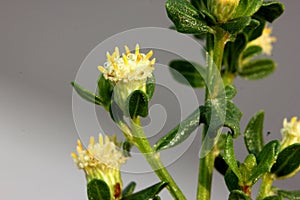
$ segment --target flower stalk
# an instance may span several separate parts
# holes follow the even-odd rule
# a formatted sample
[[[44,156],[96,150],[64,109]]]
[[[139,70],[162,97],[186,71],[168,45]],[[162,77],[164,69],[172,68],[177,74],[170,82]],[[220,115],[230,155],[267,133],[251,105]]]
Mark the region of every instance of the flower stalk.
[[[187,199],[186,198],[182,192],[169,173],[164,166],[160,158],[159,152],[155,152],[151,146],[141,126],[140,119],[139,117],[138,117],[131,120],[131,124],[133,136],[133,141],[136,145],[137,147],[144,156],[156,174],[160,179],[161,180],[168,183],[167,188],[170,192],[174,199],[183,200]]]

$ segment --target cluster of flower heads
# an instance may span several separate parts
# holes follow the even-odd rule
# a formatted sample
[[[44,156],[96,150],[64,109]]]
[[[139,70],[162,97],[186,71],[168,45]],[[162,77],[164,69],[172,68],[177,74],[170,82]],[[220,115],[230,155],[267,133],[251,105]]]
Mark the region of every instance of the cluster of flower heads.
[[[297,122],[297,117],[292,117],[290,122],[285,118],[283,122],[283,128],[281,129],[281,133],[283,138],[282,143],[282,149],[288,146],[296,143],[300,143],[300,120],[298,121]]]
[[[254,40],[249,43],[248,42],[248,46],[260,46],[262,49],[263,53],[268,54],[266,55],[271,55],[272,51],[272,43],[276,42],[277,41],[276,37],[271,36],[272,30],[271,28],[267,27],[265,27],[261,36]]]
[[[152,50],[146,54],[140,53],[140,49],[137,43],[134,53],[131,53],[128,47],[125,45],[125,53],[120,55],[118,47],[116,47],[114,52],[110,55],[107,51],[107,62],[104,63],[104,66],[98,66],[98,69],[103,73],[105,78],[115,82],[123,81],[124,82],[137,81],[144,80],[151,76],[154,69],[155,59],[150,60],[153,54]]]

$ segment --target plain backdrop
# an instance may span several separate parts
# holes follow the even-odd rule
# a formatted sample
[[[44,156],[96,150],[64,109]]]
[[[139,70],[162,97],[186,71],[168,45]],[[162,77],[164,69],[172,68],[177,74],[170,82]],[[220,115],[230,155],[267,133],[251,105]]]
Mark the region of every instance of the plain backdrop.
[[[0,5],[0,144],[0,199],[13,200],[23,199],[42,200],[62,199],[67,200],[80,200],[87,199],[86,194],[85,179],[83,173],[76,168],[70,156],[70,152],[74,151],[78,136],[72,116],[72,89],[69,82],[75,79],[76,74],[82,62],[89,52],[98,44],[112,35],[134,28],[145,27],[168,27],[172,24],[165,14],[164,1],[158,0],[90,0],[86,1],[72,0],[11,0],[7,1],[1,0]],[[272,57],[278,64],[278,68],[274,74],[266,79],[253,82],[238,79],[235,83],[239,91],[234,100],[238,105],[244,114],[242,120],[242,131],[252,115],[257,111],[262,109],[266,111],[264,130],[266,141],[281,137],[280,131],[284,117],[300,116],[299,97],[300,97],[299,80],[300,69],[299,64],[299,39],[300,1],[293,1],[283,0],[286,10],[282,17],[273,24],[273,35],[277,37]],[[195,199],[197,180],[198,158],[200,135],[199,130],[194,133],[195,137],[191,145],[177,161],[167,167],[189,200]],[[158,181],[155,175],[151,173],[139,174],[123,173],[124,184],[134,180],[138,183],[137,190],[146,187]],[[212,199],[218,200],[227,199],[228,192],[221,177],[216,171],[213,182],[213,192]],[[299,175],[288,181],[276,181],[277,186],[286,189],[299,189]],[[241,138],[236,141],[238,159],[243,160],[246,152]],[[162,193],[162,199],[172,199],[165,189]],[[268,131],[272,133],[267,136]]]

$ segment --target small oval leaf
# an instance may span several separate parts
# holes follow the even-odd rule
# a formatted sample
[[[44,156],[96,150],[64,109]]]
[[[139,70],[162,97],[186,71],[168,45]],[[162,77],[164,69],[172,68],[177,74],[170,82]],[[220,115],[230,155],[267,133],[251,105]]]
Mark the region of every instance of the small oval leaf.
[[[266,3],[265,1],[255,15],[256,16],[260,17],[271,23],[279,17],[284,11],[284,6],[281,2],[275,1],[267,1]]]
[[[243,61],[244,59],[248,59],[252,57],[257,56],[262,53],[262,48],[259,46],[249,46],[248,48],[244,50],[242,57]]]
[[[263,3],[263,0],[240,0],[239,3],[238,7],[236,9],[234,16],[234,18],[245,16],[251,16],[256,12],[257,12]]]
[[[88,199],[91,200],[110,200],[111,198],[110,190],[108,186],[104,181],[98,179],[94,179],[90,181],[87,186]]]
[[[239,170],[239,169],[236,158],[234,152],[233,139],[231,134],[227,134],[227,138],[226,139],[224,153],[223,158],[226,162],[229,167],[238,178],[241,182],[242,180],[242,176]]]
[[[279,154],[275,164],[273,166],[271,170],[272,173],[276,174],[277,177],[283,177],[287,176],[292,173],[297,169],[300,167],[300,144],[298,143],[287,147],[288,148],[283,149]]]
[[[270,196],[263,199],[264,200],[283,200],[281,197],[277,196]]]
[[[197,88],[201,88],[205,87],[205,83],[203,77],[207,76],[206,75],[205,69],[200,65],[193,62],[191,62],[184,60],[172,60],[169,65],[172,70],[170,70],[171,73],[174,79],[181,83],[185,84],[189,83],[192,87]],[[173,70],[175,70],[179,73],[177,73]],[[182,76],[179,75],[181,74]]]
[[[218,155],[215,159],[214,164],[215,167],[218,172],[224,176],[226,174],[228,167],[227,163],[225,161],[222,157],[223,156]]]
[[[176,30],[183,33],[200,34],[209,32],[211,29],[206,23],[203,19],[200,18],[200,14],[198,10],[189,2],[185,0],[168,0],[166,3],[166,8],[168,16],[173,22],[176,28]]]
[[[148,97],[144,92],[139,90],[135,90],[135,91],[131,93],[127,100],[128,111],[131,118],[133,119],[137,117],[137,116],[146,117],[148,114]]]
[[[123,197],[122,200],[147,200],[156,197],[159,192],[168,185],[164,182],[159,182],[161,183],[158,183],[145,189],[133,194]]]
[[[248,124],[244,133],[244,139],[248,152],[257,156],[259,152],[263,149],[264,144],[263,137],[263,129],[264,115],[264,111],[259,111],[251,118]]]
[[[103,105],[102,102],[101,98],[95,94],[85,89],[75,82],[71,82],[71,86],[72,85],[79,96],[88,101],[97,105]]]
[[[147,78],[146,85],[146,94],[148,95],[148,99],[151,100],[155,90],[156,82],[154,75],[151,75],[153,76]]]
[[[288,198],[290,200],[299,200],[300,198],[300,190],[294,191],[288,191],[282,190],[278,190],[277,192],[279,196],[286,198]]]
[[[101,99],[104,107],[108,110],[111,103],[112,95],[112,94],[114,87],[111,82],[104,77],[103,74],[101,74],[98,80],[98,92],[99,96]]]
[[[251,17],[245,16],[246,17],[241,17],[233,19],[225,23],[220,25],[224,30],[232,34],[235,34],[239,32],[245,28],[245,27],[249,25],[251,21]]]
[[[241,188],[239,185],[239,180],[237,176],[235,174],[231,169],[228,169],[226,172],[224,177],[226,185],[229,191],[238,190],[242,189]]]
[[[270,172],[272,166],[276,161],[279,150],[280,145],[279,141],[275,140],[274,140],[265,145],[261,152],[258,154],[257,159],[258,164],[248,181],[249,183],[250,181],[252,185],[257,182],[259,178],[263,175],[268,172]]]
[[[243,78],[249,80],[255,80],[264,78],[271,74],[275,71],[276,67],[276,65],[274,61],[270,59],[258,59],[256,60],[250,61],[244,64],[239,71],[239,75]]]
[[[166,149],[171,148],[181,143],[188,138],[195,129],[199,126],[200,122],[200,111],[201,110],[197,109],[190,115],[173,129],[166,135],[157,142],[154,146],[155,151],[160,151]]]
[[[133,193],[136,186],[136,183],[134,182],[130,182],[123,190],[122,192],[122,196],[125,197],[132,194]]]

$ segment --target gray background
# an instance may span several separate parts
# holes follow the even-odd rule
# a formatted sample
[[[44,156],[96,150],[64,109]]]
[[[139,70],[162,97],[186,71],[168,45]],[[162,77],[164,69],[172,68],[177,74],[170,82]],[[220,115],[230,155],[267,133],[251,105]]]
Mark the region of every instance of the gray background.
[[[0,58],[1,62],[0,73],[0,150],[1,168],[0,175],[0,199],[14,200],[21,199],[71,199],[76,200],[86,199],[84,178],[83,173],[77,170],[70,156],[70,152],[74,151],[77,135],[72,116],[72,90],[69,84],[75,77],[81,63],[88,53],[99,43],[114,34],[133,28],[150,26],[157,27],[168,27],[171,23],[166,16],[164,5],[164,1],[146,0],[141,1],[133,0],[86,1],[70,0],[52,1],[16,0],[2,1],[0,3]],[[263,80],[254,82],[241,80],[235,81],[239,91],[235,101],[244,113],[242,121],[243,128],[248,120],[256,111],[262,109],[266,110],[265,132],[270,131],[271,135],[267,136],[266,140],[280,138],[280,130],[283,117],[299,116],[300,111],[298,103],[300,94],[298,77],[300,73],[298,62],[299,43],[298,39],[299,27],[299,11],[300,1],[290,1],[284,0],[286,11],[282,18],[274,23],[273,33],[279,41],[274,45],[273,58],[278,62],[278,68],[275,74]],[[198,133],[192,145],[181,158],[168,168],[189,199],[195,199],[197,179],[196,179],[198,160],[198,146],[200,138]],[[124,183],[134,180],[138,182],[138,190],[159,180],[152,174],[138,174],[124,173]],[[212,199],[226,199],[227,194],[222,177],[215,173]],[[300,182],[298,176],[287,182],[277,182],[282,188],[299,189]],[[238,147],[238,158],[242,160],[246,152],[245,147]],[[171,198],[165,190],[162,194],[164,200]],[[240,138],[236,144],[241,146],[243,142]]]

